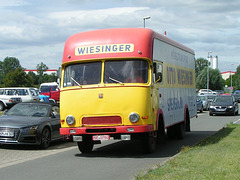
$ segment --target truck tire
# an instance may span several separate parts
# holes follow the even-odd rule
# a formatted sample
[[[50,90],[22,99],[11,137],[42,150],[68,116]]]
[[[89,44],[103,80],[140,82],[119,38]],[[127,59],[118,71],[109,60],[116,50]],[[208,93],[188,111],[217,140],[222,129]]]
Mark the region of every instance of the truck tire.
[[[157,143],[164,143],[166,139],[165,129],[164,126],[162,117],[160,117],[159,120],[158,124],[157,137]]]
[[[169,139],[175,139],[176,137],[175,130],[175,126],[170,126],[172,127],[168,127],[167,130],[167,135]]]
[[[186,129],[185,128],[185,123],[183,122],[184,123],[180,123],[174,126],[177,126],[175,128],[176,134],[176,138],[179,139],[183,139],[184,138]]]
[[[150,154],[154,152],[156,148],[156,132],[148,132],[150,133],[145,133],[143,136],[143,141],[142,139],[143,144],[143,148],[145,153]]]
[[[92,136],[83,136],[83,141],[81,142],[76,143],[78,144],[78,147],[81,153],[88,153],[92,152],[92,151],[94,144],[93,139],[92,141]]]

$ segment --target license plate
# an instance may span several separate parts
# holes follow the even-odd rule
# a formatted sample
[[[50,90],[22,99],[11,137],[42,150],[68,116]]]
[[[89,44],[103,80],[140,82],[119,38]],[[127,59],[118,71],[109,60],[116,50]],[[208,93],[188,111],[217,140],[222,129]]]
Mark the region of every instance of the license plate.
[[[94,141],[103,140],[110,140],[110,135],[94,135],[96,136],[92,136],[92,140]]]
[[[14,135],[14,133],[12,132],[7,132],[1,131],[0,134],[0,136],[5,137],[13,137]]]
[[[218,109],[218,111],[225,111],[225,109]]]

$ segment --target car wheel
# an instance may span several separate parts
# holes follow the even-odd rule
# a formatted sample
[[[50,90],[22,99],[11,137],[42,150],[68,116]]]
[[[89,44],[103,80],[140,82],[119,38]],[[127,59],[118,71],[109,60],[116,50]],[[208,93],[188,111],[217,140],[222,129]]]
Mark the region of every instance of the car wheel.
[[[92,151],[94,144],[93,139],[92,141],[92,136],[83,136],[83,141],[81,142],[76,143],[78,144],[78,149],[79,147],[80,152],[84,153],[88,153],[92,152]]]
[[[203,111],[203,105],[200,110],[200,113],[204,112]]]
[[[50,146],[51,140],[51,133],[49,129],[50,128],[44,128],[42,132],[41,139],[41,147],[42,149],[46,149]]]
[[[0,103],[0,111],[3,111],[5,107],[3,103],[1,101]]]
[[[212,116],[213,116],[213,113],[209,111],[209,115]]]

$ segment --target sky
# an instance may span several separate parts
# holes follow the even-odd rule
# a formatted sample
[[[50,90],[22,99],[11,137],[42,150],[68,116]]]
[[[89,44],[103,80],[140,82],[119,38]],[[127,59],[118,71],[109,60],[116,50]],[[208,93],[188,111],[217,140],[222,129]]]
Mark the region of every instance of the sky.
[[[145,27],[162,34],[166,31],[168,37],[194,50],[195,52],[195,58],[203,58],[207,59],[208,53],[213,57],[218,56],[218,67],[220,72],[235,71],[240,64],[240,4],[239,0],[232,0],[228,1],[224,0],[176,0],[172,1],[168,0],[0,0],[0,61],[4,61],[5,57],[16,57],[20,62],[21,66],[27,69],[36,69],[37,65],[42,62],[47,65],[49,69],[58,69],[61,65],[64,45],[67,38],[72,35],[77,33],[99,29],[135,27],[139,28],[143,28],[143,17],[150,16],[145,22]]]

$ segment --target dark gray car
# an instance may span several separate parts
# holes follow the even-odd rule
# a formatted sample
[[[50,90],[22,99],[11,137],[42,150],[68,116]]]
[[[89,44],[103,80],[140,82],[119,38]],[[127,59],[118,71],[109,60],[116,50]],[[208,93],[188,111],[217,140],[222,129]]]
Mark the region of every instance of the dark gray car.
[[[58,105],[53,104],[41,103],[18,103],[6,112],[4,115],[0,116],[0,144],[27,144],[40,145],[41,148],[45,149],[49,147],[51,141],[58,139],[63,138],[59,133],[60,123],[59,109]]]
[[[238,104],[234,97],[231,95],[219,95],[218,97],[217,95],[211,104],[209,110],[209,115],[211,116],[215,114],[217,115],[218,114],[235,115],[239,114],[238,113]]]

